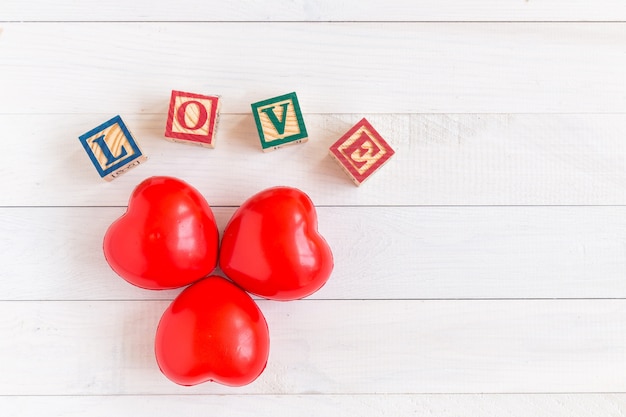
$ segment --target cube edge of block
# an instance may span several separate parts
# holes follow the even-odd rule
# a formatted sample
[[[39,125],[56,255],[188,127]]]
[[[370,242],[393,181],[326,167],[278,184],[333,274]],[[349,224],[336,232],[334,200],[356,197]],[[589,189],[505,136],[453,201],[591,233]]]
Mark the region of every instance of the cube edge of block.
[[[215,147],[214,141],[209,142],[191,139],[173,138],[165,136],[164,139],[169,142],[187,145],[200,147],[214,149]]]
[[[135,168],[148,160],[147,156],[142,154],[136,158],[130,161],[126,164],[120,167],[120,168],[101,178],[108,182],[110,182],[124,174],[129,171]]]
[[[358,187],[361,185],[362,181],[360,181],[355,177],[352,174],[337,156],[336,154],[332,152],[332,150],[333,149],[329,150],[329,154],[336,163],[341,167],[342,171],[346,174],[353,184],[357,186]]]
[[[281,143],[277,145],[272,145],[265,147],[264,147],[262,142],[262,150],[267,153],[270,152],[286,147],[293,145],[304,143],[308,142],[309,138],[305,137],[306,138],[302,138],[286,141]]]

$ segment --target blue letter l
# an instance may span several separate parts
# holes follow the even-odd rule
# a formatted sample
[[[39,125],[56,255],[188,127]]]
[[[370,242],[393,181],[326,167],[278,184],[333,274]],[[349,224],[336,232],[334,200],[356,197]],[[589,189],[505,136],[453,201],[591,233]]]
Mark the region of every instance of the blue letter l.
[[[107,159],[106,165],[108,166],[119,160],[123,158],[127,155],[127,149],[122,146],[121,150],[120,155],[114,156],[105,141],[105,136],[103,135],[93,140],[101,149],[104,155]]]

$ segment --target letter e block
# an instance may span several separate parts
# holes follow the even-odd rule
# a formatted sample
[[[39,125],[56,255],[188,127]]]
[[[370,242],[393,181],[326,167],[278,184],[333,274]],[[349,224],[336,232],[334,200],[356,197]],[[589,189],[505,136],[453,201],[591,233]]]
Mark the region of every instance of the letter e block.
[[[172,92],[165,133],[165,137],[174,142],[193,144],[211,148],[215,147],[214,138],[218,120],[220,101],[219,96],[209,96],[183,92],[174,90]]]
[[[366,119],[363,118],[336,142],[330,147],[330,154],[342,167],[356,185],[358,186],[371,176],[377,170],[388,161],[395,152]]]
[[[119,115],[78,137],[81,143],[99,174],[101,178],[110,181],[132,168],[145,161],[147,157],[143,155],[138,145]]]
[[[295,92],[287,94],[251,104],[253,114],[263,150],[265,152],[277,149],[285,145],[306,142],[308,137],[298,100]]]

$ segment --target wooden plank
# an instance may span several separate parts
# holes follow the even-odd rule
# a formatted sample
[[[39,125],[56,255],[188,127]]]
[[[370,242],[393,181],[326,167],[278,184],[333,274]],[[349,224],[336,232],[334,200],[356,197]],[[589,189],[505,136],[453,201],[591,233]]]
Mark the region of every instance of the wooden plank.
[[[221,95],[224,100],[223,113],[249,113],[251,102],[296,90],[304,113],[513,113],[626,112],[626,80],[623,75],[626,53],[626,23],[514,23],[283,23],[6,23],[0,39],[0,91],[12,99],[0,101],[0,114],[39,113],[94,113],[117,114],[165,112],[171,89]]]
[[[537,417],[586,417],[592,414],[608,416],[621,415],[626,408],[626,394],[571,394],[549,395],[536,394],[472,395],[413,395],[409,394],[389,395],[360,395],[356,396],[336,395],[234,395],[121,396],[0,397],[0,407],[9,415],[16,417],[41,416],[43,409],[47,417],[65,417],[69,415],[88,415],[92,417],[108,417],[114,414],[153,417],[180,415],[193,415],[200,410],[210,409],[213,414],[225,417],[234,416],[273,416],[286,414],[304,417],[342,417],[348,415],[370,416],[391,415],[423,415],[427,413],[441,417],[456,417],[460,415],[491,417],[526,417],[530,415]]]
[[[626,114],[589,115],[569,114],[548,115],[536,114],[502,115],[471,114],[449,115],[367,115],[370,121],[396,152],[392,160],[361,187],[357,188],[328,154],[328,148],[364,115],[304,115],[310,138],[308,143],[264,154],[261,150],[252,114],[222,115],[218,129],[215,149],[204,149],[171,143],[163,138],[167,107],[162,113],[122,116],[150,159],[109,184],[102,183],[79,144],[78,136],[106,117],[102,115],[0,115],[4,136],[20,139],[4,141],[0,158],[0,206],[125,206],[132,189],[143,179],[152,175],[172,175],[186,180],[202,191],[213,206],[236,206],[261,189],[282,184],[300,188],[309,194],[317,205],[349,206],[356,205],[608,205],[626,205]]]
[[[4,21],[274,21],[483,21],[588,21],[592,20],[613,21],[626,20],[626,7],[621,0],[599,0],[592,3],[581,0],[552,0],[537,2],[504,2],[496,0],[478,0],[471,3],[461,0],[420,0],[416,1],[390,0],[381,7],[380,3],[371,1],[341,1],[321,0],[312,3],[304,0],[292,1],[288,3],[272,0],[261,3],[250,0],[241,0],[228,2],[212,1],[181,0],[176,2],[151,2],[144,0],[129,2],[120,0],[100,1],[90,0],[77,3],[71,0],[56,0],[54,4],[41,0],[30,1],[27,6],[19,0],[4,0],[0,5],[0,18]]]
[[[319,299],[475,299],[494,298],[509,299],[532,298],[626,298],[626,283],[622,275],[626,267],[626,254],[623,249],[626,238],[626,207],[464,207],[458,208],[420,207],[380,208],[358,207],[345,208],[319,207],[319,228],[335,252],[335,269],[328,283],[310,298]],[[0,259],[6,279],[0,280],[0,300],[107,300],[172,299],[179,291],[148,291],[135,288],[114,274],[105,262],[102,251],[102,239],[109,224],[124,212],[123,208],[6,208],[0,210],[0,228],[8,238],[0,240]],[[235,208],[216,208],[215,212],[219,229],[223,230]]]
[[[211,394],[301,394],[468,393],[567,393],[625,392],[626,384],[623,332],[626,327],[626,300],[572,301],[331,301],[307,300],[289,303],[263,301],[259,303],[268,320],[272,344],[267,368],[256,382],[238,389],[212,384],[184,387],[172,383],[160,374],[153,355],[153,338],[158,319],[168,303],[164,301],[125,302],[0,302],[0,370],[11,377],[0,379],[0,392],[6,395],[128,395]]]

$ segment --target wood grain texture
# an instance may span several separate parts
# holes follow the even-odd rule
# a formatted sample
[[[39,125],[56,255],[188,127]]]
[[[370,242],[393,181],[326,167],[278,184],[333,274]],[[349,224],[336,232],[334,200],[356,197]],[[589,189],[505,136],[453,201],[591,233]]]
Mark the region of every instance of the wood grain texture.
[[[319,207],[319,228],[335,252],[336,266],[329,282],[310,298],[339,300],[356,299],[427,299],[626,298],[626,285],[622,271],[626,269],[626,207],[461,207],[451,208],[429,207]],[[0,209],[0,229],[12,238],[0,241],[0,263],[3,267],[3,274],[11,279],[0,280],[0,300],[111,300],[172,299],[179,291],[148,291],[135,288],[117,276],[106,264],[102,250],[102,241],[106,228],[123,212],[124,208],[22,208]],[[222,232],[235,208],[216,208],[215,213],[219,228]]]
[[[271,416],[287,414],[305,417],[342,417],[349,415],[389,416],[430,415],[441,417],[457,417],[461,415],[491,417],[526,417],[530,415],[537,417],[586,417],[590,415],[617,416],[622,414],[626,408],[626,396],[622,394],[529,394],[423,395],[407,394],[385,395],[240,395],[233,394],[212,396],[190,395],[128,396],[55,396],[0,397],[0,407],[8,414],[15,417],[35,416],[44,409],[48,417],[65,417],[69,415],[97,417],[108,417],[112,414],[154,417],[177,415],[197,415],[198,410],[207,411],[226,417],[258,415],[260,410],[265,414]]]
[[[13,99],[0,101],[0,113],[10,114],[57,113],[107,113],[123,114],[164,112],[171,89],[190,91],[209,91],[224,98],[222,113],[248,113],[250,103],[288,91],[297,91],[303,113],[582,113],[626,112],[626,81],[622,70],[626,62],[626,23],[314,23],[6,23],[0,41],[0,91]]]
[[[344,0],[340,2],[329,0],[319,0],[314,2],[299,0],[287,2],[276,0],[265,1],[261,3],[251,0],[239,0],[227,2],[212,0],[200,2],[193,0],[180,0],[176,2],[152,2],[145,0],[129,2],[121,0],[98,1],[92,0],[77,2],[70,0],[56,0],[53,7],[44,0],[32,0],[28,2],[29,7],[25,7],[22,0],[4,0],[0,5],[0,20],[5,21],[199,21],[425,21],[612,21],[626,20],[626,6],[622,0],[600,0],[592,2],[581,0],[507,1],[489,0],[477,0],[470,3],[462,0],[390,0],[385,2]]]
[[[164,135],[166,139],[176,142],[198,145],[210,148],[215,148],[214,135],[219,120],[220,96],[209,96],[201,94],[177,91],[173,90],[169,105],[165,131]]]
[[[5,395],[121,395],[172,394],[369,394],[402,393],[580,393],[625,391],[623,334],[626,329],[626,300],[526,301],[412,301],[408,300],[348,301],[301,300],[297,303],[262,301],[258,304],[267,319],[272,339],[267,369],[254,383],[237,389],[216,384],[182,387],[172,383],[160,374],[154,358],[153,338],[157,323],[168,301],[122,302],[118,301],[32,302],[0,302],[0,372],[11,377],[0,379],[0,391]]]
[[[259,136],[262,149],[265,152],[276,150],[284,146],[302,143],[308,141],[308,137],[306,131],[306,127],[298,101],[296,93],[292,92],[276,97],[270,98],[251,104],[251,107]]]
[[[337,161],[354,183],[358,186],[383,165],[392,157],[395,152],[367,120],[363,118],[330,147],[329,155]]]
[[[100,176],[107,181],[111,181],[117,177],[148,159],[142,153],[139,146],[133,136],[119,116],[113,118],[103,123],[80,136],[79,139],[86,153]]]
[[[364,115],[357,114],[325,115],[304,114],[310,140],[305,144],[266,154],[261,152],[252,114],[222,115],[214,149],[204,149],[167,142],[163,138],[166,115],[166,107],[161,114],[122,116],[150,160],[115,180],[114,184],[102,184],[76,138],[104,117],[100,115],[0,115],[0,126],[21,140],[5,141],[0,156],[0,206],[125,206],[132,189],[143,179],[152,175],[172,175],[187,180],[203,193],[212,206],[236,206],[261,189],[280,184],[298,187],[308,193],[316,205],[348,206],[357,205],[626,205],[626,116],[622,114],[598,115],[542,115],[536,114],[502,115],[469,114],[367,115],[370,121],[396,152],[392,160],[361,187],[357,188],[328,154],[328,148]],[[36,169],[23,161],[37,161]]]

